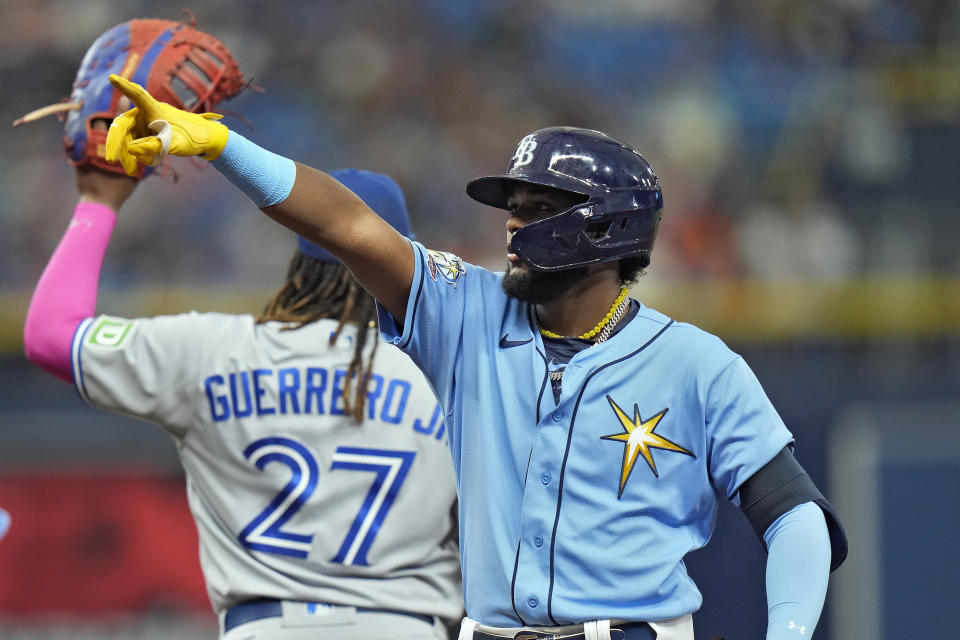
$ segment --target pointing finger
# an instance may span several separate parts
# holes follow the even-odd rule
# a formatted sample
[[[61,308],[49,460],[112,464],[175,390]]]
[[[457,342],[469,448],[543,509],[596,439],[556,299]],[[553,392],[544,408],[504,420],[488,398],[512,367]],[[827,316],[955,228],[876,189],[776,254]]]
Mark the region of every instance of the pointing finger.
[[[154,98],[141,86],[115,74],[111,74],[108,78],[114,87],[129,98],[137,107],[144,108],[152,107],[155,102]]]

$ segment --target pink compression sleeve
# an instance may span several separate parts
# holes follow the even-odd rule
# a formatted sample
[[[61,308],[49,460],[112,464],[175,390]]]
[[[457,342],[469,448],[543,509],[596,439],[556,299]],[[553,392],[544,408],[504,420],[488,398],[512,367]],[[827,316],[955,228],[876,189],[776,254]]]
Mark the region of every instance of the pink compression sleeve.
[[[94,315],[96,303],[100,270],[109,240],[116,221],[116,214],[106,206],[88,202],[79,202],[69,225],[40,278],[28,309],[24,330],[24,347],[28,360],[66,382],[73,382],[71,351],[73,336],[80,322]]]

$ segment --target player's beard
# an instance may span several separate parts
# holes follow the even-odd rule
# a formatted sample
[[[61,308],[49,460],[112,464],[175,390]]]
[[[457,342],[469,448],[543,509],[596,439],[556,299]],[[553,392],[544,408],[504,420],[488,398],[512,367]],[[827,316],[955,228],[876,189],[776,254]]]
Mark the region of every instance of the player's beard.
[[[573,287],[587,276],[587,270],[586,266],[582,266],[555,272],[538,272],[527,269],[508,268],[501,282],[502,289],[509,297],[532,304],[542,304],[550,302],[569,292]]]

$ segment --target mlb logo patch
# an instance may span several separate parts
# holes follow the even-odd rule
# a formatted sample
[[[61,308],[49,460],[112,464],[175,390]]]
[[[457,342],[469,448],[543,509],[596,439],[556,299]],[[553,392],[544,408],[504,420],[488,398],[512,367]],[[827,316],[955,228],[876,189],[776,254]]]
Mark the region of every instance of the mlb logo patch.
[[[306,614],[313,616],[327,616],[332,614],[336,611],[337,607],[333,605],[325,603],[309,602],[306,605]]]

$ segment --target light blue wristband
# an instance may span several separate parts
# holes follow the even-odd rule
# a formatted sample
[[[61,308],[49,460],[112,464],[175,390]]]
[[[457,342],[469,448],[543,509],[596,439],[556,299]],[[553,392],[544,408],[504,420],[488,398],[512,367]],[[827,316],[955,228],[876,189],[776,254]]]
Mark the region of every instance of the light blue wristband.
[[[289,195],[293,187],[296,176],[296,165],[292,160],[263,149],[234,131],[230,130],[226,144],[220,156],[210,163],[236,186],[260,209],[283,202]]]

